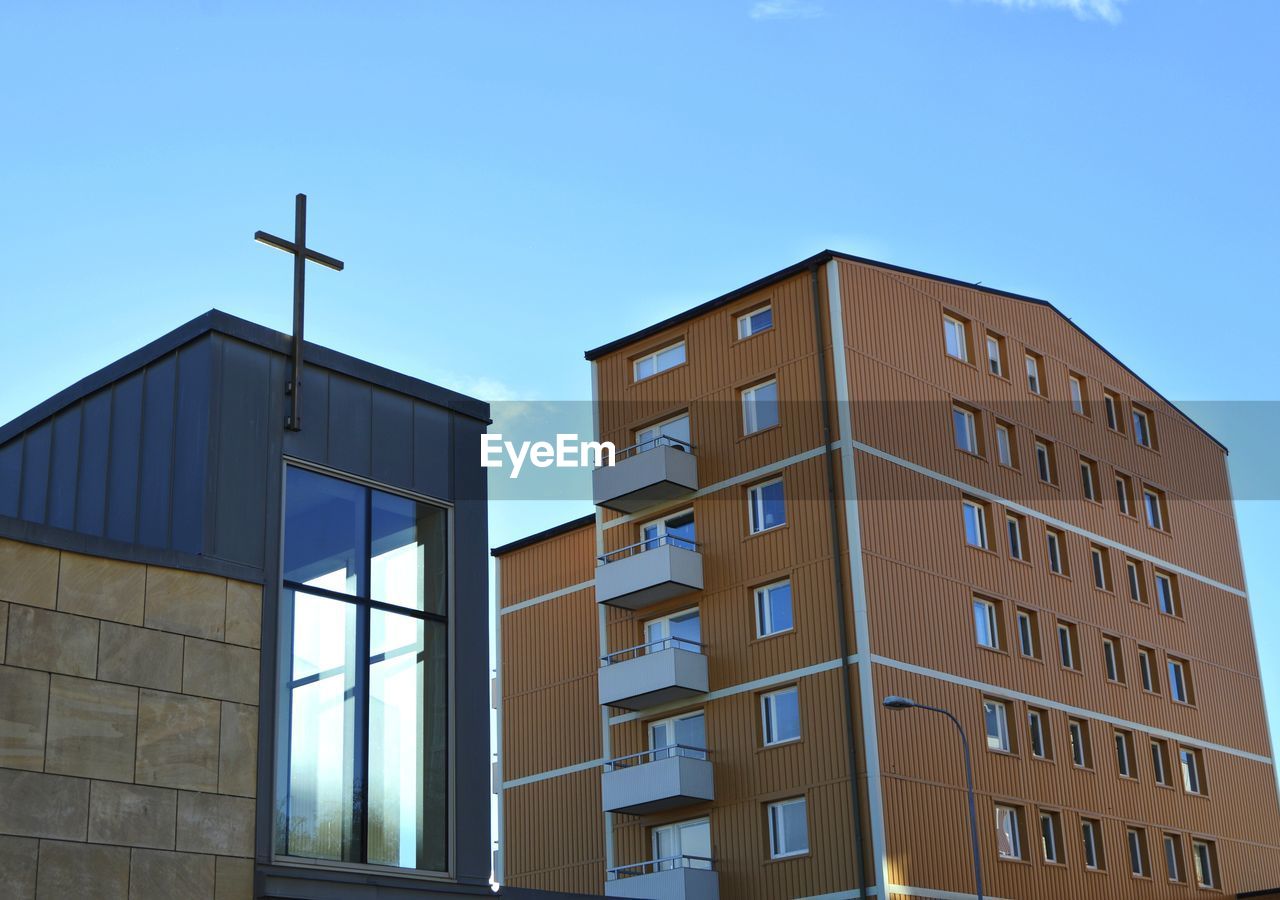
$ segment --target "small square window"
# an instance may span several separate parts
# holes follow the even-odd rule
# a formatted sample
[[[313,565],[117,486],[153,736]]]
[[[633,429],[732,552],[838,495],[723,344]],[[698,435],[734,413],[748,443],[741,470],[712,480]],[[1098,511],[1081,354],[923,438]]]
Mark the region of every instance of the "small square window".
[[[1176,576],[1172,574],[1156,570],[1154,574],[1155,592],[1158,610],[1163,614],[1175,617],[1182,617],[1182,611]]]
[[[998,650],[1002,649],[1003,644],[1001,630],[1000,612],[998,602],[979,597],[973,597],[973,609],[976,641],[981,646],[989,649]]]
[[[1005,377],[1005,346],[1003,336],[988,332],[986,339],[987,363],[990,374],[1000,377]]]
[[[1163,492],[1149,486],[1144,486],[1143,490],[1144,506],[1147,525],[1155,530],[1168,531],[1168,521],[1166,500]]]
[[[1182,777],[1183,788],[1186,793],[1204,796],[1207,792],[1205,788],[1203,773],[1203,754],[1198,748],[1179,747],[1179,760]]]
[[[1043,358],[1038,354],[1028,350],[1025,356],[1025,366],[1028,390],[1032,393],[1041,396],[1045,396],[1045,392],[1043,380]]]
[[[1118,774],[1123,778],[1136,778],[1137,773],[1132,732],[1117,729],[1114,733],[1114,739],[1117,756]]]
[[[1141,680],[1143,689],[1150,693],[1156,694],[1160,693],[1160,684],[1157,677],[1156,658],[1154,649],[1141,646],[1138,651],[1138,657]]]
[[[798,687],[794,686],[761,695],[761,705],[763,740],[765,747],[794,741],[800,739],[800,714],[798,698]]]
[[[1186,660],[1169,657],[1167,661],[1167,671],[1170,687],[1171,698],[1176,702],[1188,705],[1194,705],[1194,693],[1192,687],[1189,664]]]
[[[987,525],[987,508],[985,504],[973,499],[967,498],[962,501],[963,517],[966,544],[979,549],[990,549]]]
[[[742,390],[741,395],[744,435],[750,435],[777,425],[780,421],[779,412],[778,389],[776,380],[769,380]]]
[[[771,304],[766,304],[737,317],[737,333],[739,339],[744,339],[773,328],[773,312]]]
[[[1113,392],[1105,391],[1103,397],[1105,414],[1108,429],[1120,433],[1124,433],[1124,421],[1122,415],[1121,398]]]
[[[1132,558],[1126,558],[1125,565],[1129,596],[1132,601],[1145,604],[1147,600],[1141,562]]]
[[[970,358],[969,345],[969,325],[968,320],[953,314],[947,313],[944,317],[944,345],[947,355],[959,360],[967,362]]]
[[[1066,554],[1066,538],[1064,533],[1058,529],[1046,528],[1046,543],[1048,562],[1050,571],[1056,574],[1067,576],[1069,572]]]
[[[952,408],[953,435],[955,447],[964,452],[979,456],[983,455],[980,414],[975,410],[955,403]]]
[[[1012,747],[1008,724],[1008,705],[1003,701],[988,698],[984,700],[984,719],[987,745],[988,749],[1001,752],[1012,752]]]
[[[1063,668],[1075,671],[1080,671],[1080,659],[1076,624],[1059,621],[1057,628],[1057,633],[1061,664]]]
[[[1110,592],[1112,588],[1109,553],[1107,548],[1093,543],[1090,547],[1090,555],[1094,581],[1096,589]]]
[[[765,637],[789,631],[794,627],[793,617],[791,581],[789,579],[756,588],[754,594],[758,637]]]
[[[801,855],[809,852],[809,838],[807,818],[807,804],[805,798],[801,797],[768,804],[767,810],[770,838],[770,857],[776,859]]]
[[[1157,449],[1157,446],[1154,421],[1154,417],[1150,410],[1133,403],[1131,407],[1133,429],[1135,441],[1141,446],[1151,449]]]
[[[1027,658],[1040,659],[1040,651],[1037,613],[1030,610],[1020,608],[1017,612],[1017,624],[1019,651],[1021,655]]]
[[[752,486],[748,490],[750,533],[755,534],[786,525],[786,512],[783,480],[780,478]]]
[[[1084,376],[1072,373],[1068,375],[1071,409],[1078,415],[1089,416],[1088,403]]]
[[[1028,721],[1028,738],[1031,755],[1038,759],[1052,759],[1052,749],[1050,735],[1048,728],[1048,714],[1045,710],[1029,708],[1027,713]]]
[[[1080,462],[1080,468],[1083,496],[1089,501],[1100,502],[1098,466],[1094,460],[1081,457]]]
[[[995,431],[997,458],[1000,465],[1010,468],[1018,468],[1018,458],[1015,427],[1011,424],[997,419],[995,425]]]
[[[1057,485],[1057,474],[1055,453],[1053,444],[1045,439],[1037,438],[1035,444],[1036,473],[1040,481],[1046,484]]]
[[[1137,511],[1134,501],[1134,492],[1133,481],[1131,477],[1117,472],[1115,481],[1118,507],[1122,515],[1133,517],[1137,517]]]
[[[1125,670],[1123,659],[1121,639],[1114,636],[1103,636],[1103,643],[1104,659],[1106,670],[1106,677],[1111,683],[1126,684]]]
[[[1022,808],[998,804],[995,806],[998,854],[1001,859],[1008,859],[1019,860],[1024,859],[1024,851],[1022,835]]]
[[[1156,784],[1168,787],[1172,785],[1170,770],[1168,743],[1160,739],[1152,739],[1150,745],[1153,768],[1153,776]]]
[[[1092,769],[1092,757],[1087,724],[1083,719],[1068,718],[1068,726],[1072,763],[1076,768],[1087,769]]]
[[[1027,528],[1025,518],[1017,514],[1006,513],[1006,533],[1009,549],[1010,558],[1023,561],[1027,561],[1026,540]]]

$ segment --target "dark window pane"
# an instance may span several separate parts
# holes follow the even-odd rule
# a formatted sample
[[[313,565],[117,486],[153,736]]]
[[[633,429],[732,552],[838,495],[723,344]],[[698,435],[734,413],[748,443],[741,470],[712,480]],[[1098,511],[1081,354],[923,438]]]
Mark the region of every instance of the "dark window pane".
[[[344,593],[364,594],[365,520],[365,489],[360,486],[295,467],[287,469],[284,550],[284,579]]]
[[[444,615],[447,610],[447,512],[443,509],[379,491],[373,491],[371,504],[372,522],[371,596],[373,600]]]

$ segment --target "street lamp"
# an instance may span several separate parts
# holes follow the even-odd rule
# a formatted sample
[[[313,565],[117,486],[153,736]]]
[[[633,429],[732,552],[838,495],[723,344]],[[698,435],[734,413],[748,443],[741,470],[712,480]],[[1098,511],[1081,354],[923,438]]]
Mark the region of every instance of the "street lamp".
[[[917,708],[942,714],[951,721],[959,732],[962,744],[966,778],[973,860],[978,900],[984,900],[983,888],[971,763],[969,747],[965,732],[960,723],[952,713],[944,709],[923,704],[901,696],[891,695],[884,698],[882,703],[885,708],[895,710]]]

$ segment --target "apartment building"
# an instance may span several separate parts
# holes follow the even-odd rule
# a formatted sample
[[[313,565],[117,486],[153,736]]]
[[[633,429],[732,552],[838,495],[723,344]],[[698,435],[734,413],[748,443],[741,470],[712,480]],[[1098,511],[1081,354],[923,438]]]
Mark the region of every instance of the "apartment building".
[[[1280,886],[1280,811],[1224,447],[1047,302],[827,251],[646,329],[589,351],[598,437],[621,447],[616,466],[595,472],[595,514],[498,548],[500,880],[509,884],[641,898],[973,897],[975,890],[960,740],[951,722],[927,710],[884,708],[891,695],[952,712],[972,744],[978,839],[986,896],[1010,898],[1149,898],[1230,895]]]

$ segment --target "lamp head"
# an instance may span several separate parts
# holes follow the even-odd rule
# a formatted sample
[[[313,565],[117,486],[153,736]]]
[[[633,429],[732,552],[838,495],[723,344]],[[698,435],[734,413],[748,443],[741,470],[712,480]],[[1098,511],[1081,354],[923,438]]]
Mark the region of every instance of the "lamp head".
[[[891,695],[884,698],[882,702],[883,706],[889,709],[906,709],[915,707],[917,705],[915,701],[904,697]]]

